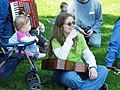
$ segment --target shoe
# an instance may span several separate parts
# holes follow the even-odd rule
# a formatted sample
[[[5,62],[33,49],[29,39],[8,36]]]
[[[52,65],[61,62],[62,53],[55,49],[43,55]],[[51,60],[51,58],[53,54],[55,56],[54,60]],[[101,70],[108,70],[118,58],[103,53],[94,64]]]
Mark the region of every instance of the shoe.
[[[66,86],[65,85],[64,90],[72,90],[72,88]]]
[[[67,90],[71,90],[73,89],[68,87]]]
[[[108,86],[105,82],[100,89],[101,90],[108,90]]]
[[[117,64],[117,67],[115,68],[120,69],[120,60]]]
[[[47,55],[44,53],[38,53],[40,54],[36,57],[39,59],[45,57]]]

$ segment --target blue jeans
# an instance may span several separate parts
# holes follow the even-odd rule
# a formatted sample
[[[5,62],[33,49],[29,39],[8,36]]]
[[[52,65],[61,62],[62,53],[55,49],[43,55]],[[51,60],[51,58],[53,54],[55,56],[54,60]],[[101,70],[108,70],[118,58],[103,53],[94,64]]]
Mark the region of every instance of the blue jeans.
[[[71,88],[75,90],[99,90],[100,88],[104,83],[106,79],[108,72],[107,68],[103,66],[101,66],[99,65],[97,69],[98,75],[98,77],[96,79],[92,80],[89,79],[83,80],[81,78],[75,71],[66,71],[62,72],[56,71],[54,72],[52,78],[56,83],[61,84],[62,84]]]
[[[9,4],[10,0],[1,0],[0,3],[0,38],[2,38],[2,41],[0,42],[7,42],[8,43],[7,39],[8,41],[8,37],[9,38],[13,35],[15,31],[14,28],[13,24],[12,15]]]
[[[93,33],[93,34],[89,39],[88,44],[93,46],[96,47],[100,47],[101,45],[101,41],[102,41],[100,33]]]
[[[117,58],[120,63],[120,48],[117,55]]]
[[[25,50],[32,53],[32,52],[35,53],[39,53],[39,49],[36,44],[35,42],[34,44],[27,46]]]

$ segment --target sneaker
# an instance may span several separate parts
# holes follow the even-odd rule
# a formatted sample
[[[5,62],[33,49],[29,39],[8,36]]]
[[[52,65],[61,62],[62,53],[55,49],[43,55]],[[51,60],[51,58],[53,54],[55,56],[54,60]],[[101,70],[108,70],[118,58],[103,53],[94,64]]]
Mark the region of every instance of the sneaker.
[[[39,53],[39,55],[37,55],[37,59],[38,57],[39,59],[45,57],[47,55],[44,53]]]
[[[69,87],[65,87],[64,90],[71,90],[73,89]]]
[[[73,89],[68,87],[67,90],[71,90]]]
[[[100,89],[101,90],[108,90],[108,86],[105,82]]]
[[[117,67],[115,68],[120,69],[120,60],[117,64]]]

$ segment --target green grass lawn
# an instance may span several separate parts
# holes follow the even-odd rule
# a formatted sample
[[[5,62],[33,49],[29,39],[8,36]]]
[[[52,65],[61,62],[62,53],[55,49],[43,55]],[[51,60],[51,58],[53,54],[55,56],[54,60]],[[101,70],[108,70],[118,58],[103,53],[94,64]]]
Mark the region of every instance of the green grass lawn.
[[[103,40],[102,46],[99,48],[92,48],[92,50],[96,58],[98,64],[100,64],[104,65],[104,59],[107,51],[107,47],[109,42],[110,37],[112,33],[112,29],[115,21],[120,15],[120,1],[118,0],[101,0],[102,7],[103,11],[104,21],[103,25],[101,29],[101,32]],[[39,20],[44,23],[46,27],[46,31],[44,35],[49,39],[50,35],[53,25],[51,23],[47,22],[47,19],[51,18],[55,18],[57,14],[58,14],[60,10],[59,7],[62,0],[36,0],[37,6],[38,8]],[[14,74],[10,77],[6,79],[2,80],[0,80],[0,90],[26,90],[27,88],[27,86],[25,82],[25,75],[29,70],[29,63],[25,61],[26,62],[21,63],[18,66]],[[46,90],[63,90],[63,87],[59,86],[57,86],[54,82],[50,80],[51,75],[51,71],[40,70],[40,62],[38,61],[37,60],[36,65],[39,71],[39,75],[41,78],[42,83],[43,81],[43,85],[45,89]],[[109,74],[107,78],[106,82],[109,86],[109,90],[120,90],[120,77],[112,73],[114,72],[109,72]],[[69,2],[72,0],[65,0]]]

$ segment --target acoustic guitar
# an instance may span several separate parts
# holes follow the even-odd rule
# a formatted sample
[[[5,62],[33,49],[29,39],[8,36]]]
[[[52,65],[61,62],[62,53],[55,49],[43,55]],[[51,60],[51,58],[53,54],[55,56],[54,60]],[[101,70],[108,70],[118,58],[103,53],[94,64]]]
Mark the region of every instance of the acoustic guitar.
[[[88,68],[88,64],[86,64],[82,62],[75,62],[66,60],[58,59],[44,59],[42,60],[42,64],[41,68],[45,70],[66,70],[80,72],[87,72]]]

